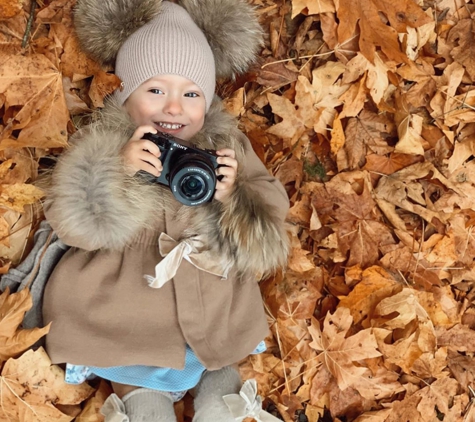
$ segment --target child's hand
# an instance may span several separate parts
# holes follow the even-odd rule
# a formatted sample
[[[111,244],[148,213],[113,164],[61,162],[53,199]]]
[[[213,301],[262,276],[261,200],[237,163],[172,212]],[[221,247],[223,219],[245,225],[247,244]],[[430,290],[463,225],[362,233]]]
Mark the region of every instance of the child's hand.
[[[157,177],[159,177],[163,169],[162,163],[159,159],[161,153],[157,145],[148,140],[142,139],[145,133],[157,133],[157,130],[151,126],[139,126],[136,130],[121,152],[125,163],[128,175],[132,176],[141,170],[145,171]]]
[[[234,188],[235,183],[237,175],[238,163],[235,157],[235,151],[229,148],[226,148],[216,151],[216,153],[219,157],[217,159],[218,164],[223,165],[223,167],[219,167],[216,171],[216,174],[223,177],[221,181],[218,180],[216,186],[216,191],[214,197],[217,200],[222,202],[226,198],[230,195]]]

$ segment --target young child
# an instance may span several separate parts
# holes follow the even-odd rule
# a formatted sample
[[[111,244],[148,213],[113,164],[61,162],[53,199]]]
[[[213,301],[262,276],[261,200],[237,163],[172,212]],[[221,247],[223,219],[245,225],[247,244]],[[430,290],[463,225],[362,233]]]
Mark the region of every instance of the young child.
[[[60,239],[71,247],[56,267],[46,286],[43,305],[44,323],[53,322],[45,344],[53,363],[67,363],[67,381],[81,382],[92,373],[111,381],[115,391],[102,408],[107,422],[176,421],[172,404],[188,390],[195,388],[195,422],[222,422],[243,420],[230,411],[222,396],[240,392],[241,379],[232,365],[254,351],[269,332],[257,280],[285,264],[289,246],[283,224],[288,208],[288,198],[281,184],[269,174],[252,149],[249,141],[237,128],[235,120],[224,112],[219,99],[214,96],[216,76],[227,77],[246,70],[258,52],[262,34],[251,7],[240,0],[182,0],[181,5],[159,0],[78,0],[75,16],[77,32],[84,49],[103,64],[115,63],[116,72],[123,82],[96,120],[76,133],[71,139],[72,147],[61,156],[54,171],[45,204],[45,215]],[[144,133],[168,133],[203,148],[217,150],[219,167],[215,173],[223,178],[217,182],[213,200],[200,206],[185,206],[176,200],[167,186],[149,182],[136,173],[142,171],[158,177],[163,170],[160,151],[153,142],[143,139]],[[257,417],[255,408],[244,411]],[[266,413],[265,420],[277,420]]]

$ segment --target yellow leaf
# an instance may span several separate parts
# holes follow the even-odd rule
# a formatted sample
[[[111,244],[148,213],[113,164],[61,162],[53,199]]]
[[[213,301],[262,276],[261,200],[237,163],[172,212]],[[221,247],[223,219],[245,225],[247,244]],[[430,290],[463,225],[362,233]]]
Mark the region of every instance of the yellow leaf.
[[[17,293],[11,294],[8,289],[0,296],[0,362],[15,357],[32,345],[49,331],[49,325],[43,328],[23,329],[19,328],[25,314],[32,306],[32,299],[28,288]]]
[[[30,184],[15,184],[11,185],[0,185],[0,205],[15,211],[24,212],[24,205],[29,205],[34,203],[44,196],[44,192],[35,186]]]
[[[0,390],[2,394],[2,401],[0,405],[0,420],[6,420],[32,422],[70,422],[74,416],[68,416],[57,409],[53,404],[71,405],[80,403],[89,397],[94,390],[85,383],[78,386],[66,384],[64,380],[64,372],[60,367],[53,365],[42,347],[35,351],[30,350],[17,359],[9,359],[4,366],[0,379]]]
[[[11,147],[17,148],[26,147],[48,148],[63,147],[67,145],[67,124],[69,120],[69,115],[64,97],[61,74],[51,62],[43,55],[37,55],[27,56],[17,55],[10,57],[0,65],[0,94],[5,94],[5,106],[6,110],[14,107],[21,106],[21,110],[14,115],[14,119],[10,129],[7,134],[15,130],[22,129],[17,140],[9,139],[5,136],[1,143],[2,148]]]

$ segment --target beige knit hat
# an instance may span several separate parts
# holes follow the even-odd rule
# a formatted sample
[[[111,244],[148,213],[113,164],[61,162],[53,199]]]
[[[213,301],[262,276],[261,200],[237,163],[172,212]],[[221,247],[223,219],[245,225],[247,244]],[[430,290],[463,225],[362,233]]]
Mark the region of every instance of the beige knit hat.
[[[206,102],[206,111],[210,107],[215,89],[215,65],[214,56],[205,36],[184,8],[168,1],[164,1],[158,15],[131,35],[123,44],[118,52],[116,62],[116,73],[123,82],[122,90],[116,90],[116,97],[120,104],[124,103],[133,91],[150,78],[163,74],[171,74],[185,77],[200,87],[204,94]]]
[[[251,64],[254,63],[263,44],[263,34],[254,9],[246,0],[176,0],[180,6],[167,1],[157,0],[77,0],[74,12],[75,29],[82,48],[93,58],[103,65],[109,67],[115,65],[117,75],[125,82],[122,91],[114,94],[122,104],[137,87],[148,79],[159,74],[178,74],[190,79],[204,91],[207,108],[211,103],[215,87],[215,78],[230,78],[246,72]]]

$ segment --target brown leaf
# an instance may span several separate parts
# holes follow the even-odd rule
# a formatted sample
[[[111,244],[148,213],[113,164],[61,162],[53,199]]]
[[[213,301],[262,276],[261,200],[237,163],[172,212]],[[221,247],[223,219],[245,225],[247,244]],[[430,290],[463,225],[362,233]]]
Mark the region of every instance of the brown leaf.
[[[467,325],[457,324],[450,329],[446,330],[441,328],[437,329],[437,341],[439,346],[446,346],[450,349],[455,350],[461,352],[466,352],[475,353],[475,330],[470,329]]]
[[[336,221],[333,228],[337,235],[340,252],[344,255],[349,254],[347,265],[359,265],[363,267],[373,265],[379,258],[379,246],[393,243],[392,236],[387,227],[383,222],[372,198],[371,187],[368,174],[363,172],[340,173],[340,174],[324,185],[316,185],[312,197],[312,203],[319,217],[322,224],[331,224]],[[354,191],[354,186],[362,185],[360,194]],[[332,220],[326,220],[328,215],[332,215]]]
[[[438,419],[438,414],[441,413],[445,415],[449,410],[449,403],[451,408],[452,398],[456,395],[459,386],[457,381],[451,378],[445,378],[443,379],[435,380],[432,384],[418,391],[418,392],[414,394],[422,398],[417,407],[423,418],[424,421],[431,422]]]
[[[94,390],[85,383],[78,386],[71,385],[64,383],[64,371],[55,365],[51,365],[51,361],[42,347],[36,351],[30,350],[17,359],[9,359],[4,366],[0,380],[3,401],[0,405],[0,417],[4,416],[4,420],[18,420],[28,422],[70,422],[74,417],[63,414],[52,403],[65,405],[78,404],[85,400]]]
[[[327,62],[323,65],[312,72],[312,83],[310,84],[309,80],[303,76],[299,76],[296,86],[296,92],[295,103],[297,110],[307,128],[313,128],[316,133],[326,135],[328,130],[336,116],[335,108],[341,104],[340,96],[349,89],[349,84],[341,84],[340,77],[345,69],[344,64],[337,62]]]
[[[380,173],[387,175],[393,174],[397,171],[409,166],[417,162],[421,161],[421,157],[416,157],[411,154],[391,153],[388,155],[384,155],[370,154],[366,156],[366,163],[364,169],[371,172]]]
[[[387,90],[389,85],[388,73],[389,69],[388,65],[383,62],[377,52],[374,57],[374,64],[369,61],[365,56],[358,52],[357,55],[347,63],[346,70],[342,82],[345,83],[353,82],[362,75],[364,75],[363,80],[373,100],[377,104],[379,104]],[[358,99],[362,107],[363,93],[360,89],[358,89],[360,98]],[[366,99],[366,92],[364,92],[364,96]]]
[[[291,83],[297,80],[298,76],[298,73],[287,68],[284,63],[275,63],[275,59],[269,57],[263,64],[257,78],[258,83],[264,86],[270,87],[273,89],[277,89],[283,86]]]
[[[115,74],[107,73],[103,71],[98,71],[95,75],[91,84],[89,95],[94,107],[104,107],[104,98],[111,93],[120,86],[121,82],[119,78]]]
[[[49,325],[43,328],[23,329],[19,328],[25,314],[32,306],[32,300],[29,289],[24,289],[18,293],[10,294],[8,288],[0,297],[0,362],[5,361],[11,357],[15,357],[27,349],[39,339],[49,332]]]
[[[335,6],[333,0],[321,0],[317,1],[307,0],[292,0],[292,19],[300,13],[306,10],[308,15],[318,14],[330,12],[335,12]]]
[[[402,53],[398,40],[397,33],[405,32],[407,27],[418,27],[432,21],[413,0],[404,0],[396,2],[390,2],[382,0],[340,0],[339,8],[337,13],[340,23],[338,30],[338,38],[341,45],[353,35],[358,22],[361,33],[359,43],[362,54],[373,63],[376,47],[380,47],[384,53],[389,59],[404,63],[408,62],[407,56]],[[387,18],[391,26],[386,25],[381,19],[380,10]]]
[[[418,422],[423,422],[422,416],[418,410],[417,411],[417,406],[421,400],[420,396],[414,395],[408,395],[401,401],[396,401],[392,402],[391,407],[391,412],[384,422],[399,422],[403,421]]]
[[[338,156],[338,166],[340,170],[349,169],[359,169],[365,164],[365,157],[370,151],[382,155],[393,151],[394,148],[388,145],[388,140],[394,135],[394,124],[384,116],[376,114],[363,110],[358,117],[349,119],[345,131],[345,144]]]
[[[386,271],[382,267],[374,266],[363,271],[362,279],[355,287],[349,295],[345,297],[340,297],[339,307],[344,307],[349,309],[354,320],[354,324],[362,323],[364,328],[369,328],[375,307],[377,306],[382,299],[392,296],[403,288],[401,285],[395,281],[393,277]]]
[[[334,315],[328,314],[325,319],[323,331],[321,331],[317,321],[313,318],[309,331],[313,340],[310,346],[320,352],[319,359],[336,379],[339,387],[343,390],[351,386],[357,389],[359,384],[363,382],[363,375],[366,373],[367,369],[361,366],[355,366],[352,362],[380,356],[382,355],[377,349],[377,343],[375,338],[370,329],[360,331],[350,337],[346,337],[352,324],[352,319],[349,309],[341,307],[335,311]]]
[[[273,112],[284,119],[275,125],[271,126],[268,130],[268,132],[287,140],[290,140],[289,147],[295,144],[306,130],[305,124],[304,120],[298,111],[289,99],[268,92],[267,96]]]
[[[92,76],[100,72],[101,68],[99,64],[91,59],[81,48],[75,32],[72,32],[67,39],[64,46],[64,52],[61,57],[62,65],[62,72],[65,77],[69,77],[73,82]]]
[[[19,148],[24,147],[48,148],[63,147],[67,145],[67,124],[69,120],[69,115],[64,98],[61,75],[51,62],[41,55],[31,56],[13,56],[0,65],[0,92],[5,94],[6,101],[5,106],[6,110],[12,107],[21,106],[21,110],[14,115],[14,119],[7,123],[12,128],[8,131],[22,129],[17,140],[5,139],[1,141],[3,147]]]
[[[463,65],[473,81],[475,78],[475,52],[474,47],[475,39],[473,19],[460,19],[450,31],[448,35],[448,42],[457,42],[458,46],[452,49],[451,56],[458,62]]]
[[[76,417],[75,422],[104,422],[104,416],[99,412],[102,406],[109,395],[113,392],[109,384],[105,380],[101,380],[98,388],[96,392],[86,401],[84,406],[80,414]]]

